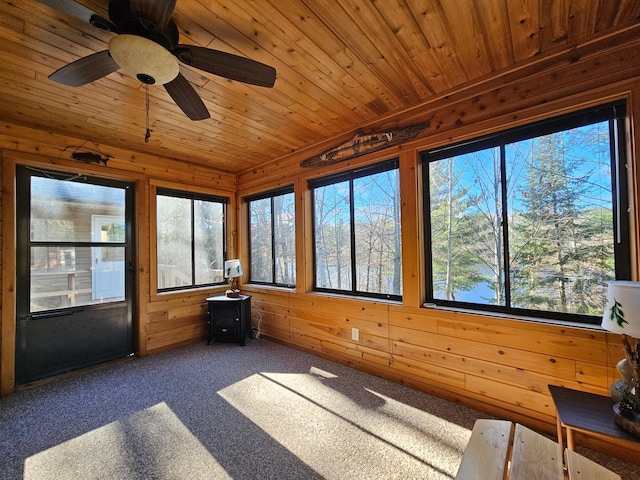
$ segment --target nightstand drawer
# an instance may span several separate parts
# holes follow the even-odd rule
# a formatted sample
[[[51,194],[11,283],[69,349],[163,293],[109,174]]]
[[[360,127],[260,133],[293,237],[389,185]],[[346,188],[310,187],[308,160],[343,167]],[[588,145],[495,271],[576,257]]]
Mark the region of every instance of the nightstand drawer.
[[[214,330],[214,336],[225,335],[231,335],[235,336],[238,335],[239,331],[238,325],[215,325]]]

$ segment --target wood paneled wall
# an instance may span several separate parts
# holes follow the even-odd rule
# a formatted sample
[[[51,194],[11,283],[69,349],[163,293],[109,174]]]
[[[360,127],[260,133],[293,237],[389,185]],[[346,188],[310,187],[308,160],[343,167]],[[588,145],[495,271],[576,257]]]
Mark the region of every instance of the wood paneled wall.
[[[15,180],[15,165],[20,164],[72,173],[80,173],[135,183],[136,241],[136,292],[134,327],[136,331],[136,352],[142,356],[202,339],[205,333],[206,297],[223,292],[227,286],[166,294],[158,294],[156,290],[155,243],[155,189],[159,186],[224,196],[230,198],[229,211],[235,211],[236,176],[159,157],[136,154],[100,144],[100,149],[114,157],[105,165],[87,165],[70,159],[71,146],[78,146],[86,140],[57,135],[13,125],[0,123],[0,145],[2,180],[2,251],[0,275],[2,283],[0,338],[0,385],[2,394],[10,394],[14,388],[15,344]],[[230,255],[235,253],[235,220],[231,214],[227,238]]]
[[[338,138],[305,152],[298,152],[258,170],[245,172],[239,177],[238,197],[289,184],[295,185],[297,228],[297,284],[294,291],[244,284],[242,290],[253,295],[253,308],[262,313],[262,334],[284,343],[480,409],[494,415],[508,418],[555,433],[555,412],[547,386],[553,384],[607,395],[610,383],[619,377],[614,366],[624,355],[619,337],[599,328],[424,307],[424,251],[420,151],[618,99],[626,99],[629,106],[629,156],[632,232],[632,269],[638,279],[638,180],[636,119],[640,119],[640,41],[636,30],[554,55],[533,60],[520,67],[380,121],[376,125],[405,125],[427,121],[432,125],[425,136],[395,149],[320,168],[302,169],[299,162],[346,139]],[[309,179],[349,169],[395,156],[400,157],[403,253],[403,302],[390,302],[332,296],[313,292],[310,195],[306,184]],[[248,262],[247,253],[246,205],[239,201],[241,248],[244,262]],[[606,449],[611,446],[589,439],[581,439],[597,448]],[[351,341],[351,327],[360,329],[360,341]],[[626,457],[638,462],[637,450]],[[624,456],[623,450],[609,448],[615,454]]]

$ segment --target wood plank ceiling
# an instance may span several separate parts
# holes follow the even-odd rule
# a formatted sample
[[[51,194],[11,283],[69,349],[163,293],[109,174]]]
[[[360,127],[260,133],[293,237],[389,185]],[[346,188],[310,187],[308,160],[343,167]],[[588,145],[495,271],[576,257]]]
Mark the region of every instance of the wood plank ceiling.
[[[320,141],[375,124],[376,120],[443,94],[541,54],[568,47],[578,42],[640,23],[640,1],[631,0],[178,0],[173,18],[180,31],[180,41],[237,54],[276,67],[276,85],[270,89],[232,81],[182,65],[181,72],[195,86],[212,117],[198,122],[188,120],[161,86],[149,86],[151,139],[146,144],[145,87],[138,81],[118,71],[83,87],[67,87],[48,80],[48,75],[65,64],[92,53],[104,50],[113,34],[98,29],[76,17],[31,0],[0,0],[0,118],[4,121],[77,137],[81,140],[92,139],[108,152],[109,145],[163,156],[233,172],[250,169]],[[77,0],[101,15],[107,16],[108,0]]]

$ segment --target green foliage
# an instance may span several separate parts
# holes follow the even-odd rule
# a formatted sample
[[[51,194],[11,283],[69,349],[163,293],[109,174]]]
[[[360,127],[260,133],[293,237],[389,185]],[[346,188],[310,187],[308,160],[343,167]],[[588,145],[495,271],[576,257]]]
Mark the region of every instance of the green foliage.
[[[611,308],[610,313],[610,320],[617,323],[620,328],[624,328],[624,324],[628,323],[624,317],[624,312],[621,307],[622,306],[618,301],[614,299],[614,304]]]

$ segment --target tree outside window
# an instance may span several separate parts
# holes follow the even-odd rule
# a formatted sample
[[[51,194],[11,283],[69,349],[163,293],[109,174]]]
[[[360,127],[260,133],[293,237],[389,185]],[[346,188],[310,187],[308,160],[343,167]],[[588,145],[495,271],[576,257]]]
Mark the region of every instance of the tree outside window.
[[[385,298],[399,299],[402,293],[401,272],[400,197],[398,162],[395,160],[361,170],[308,182],[313,193],[314,225],[315,289],[321,290]]]
[[[619,104],[576,114],[515,131],[425,155],[428,192],[428,257],[430,261],[430,300],[444,305],[473,306],[491,310],[501,310],[596,323],[603,310],[609,280],[629,278],[627,218],[617,213],[626,212],[626,192],[615,190],[615,185],[626,185],[624,162],[617,154],[623,150],[616,142],[622,135],[624,105]]]
[[[295,285],[296,279],[295,220],[295,209],[293,187],[289,187],[279,190],[245,198],[249,209],[250,274],[250,282],[260,283],[291,287]]]

